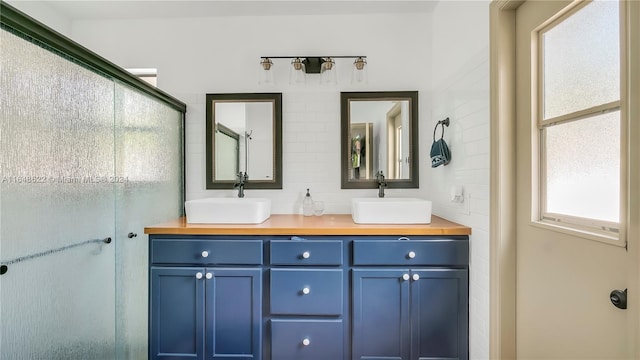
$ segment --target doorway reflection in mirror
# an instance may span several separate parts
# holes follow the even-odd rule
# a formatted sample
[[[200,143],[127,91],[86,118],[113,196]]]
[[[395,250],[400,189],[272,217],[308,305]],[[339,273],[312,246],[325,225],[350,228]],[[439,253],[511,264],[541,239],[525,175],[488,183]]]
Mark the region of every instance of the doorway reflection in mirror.
[[[389,188],[419,188],[418,139],[418,91],[392,91],[390,92],[341,92],[341,185],[343,189],[351,188],[355,189],[376,188],[377,186],[375,174],[380,171],[384,172]]]
[[[242,172],[250,177],[246,182],[246,189],[282,189],[282,170],[281,166],[282,156],[282,126],[281,93],[262,93],[260,94],[207,94],[207,189],[232,189],[236,180],[237,174]]]

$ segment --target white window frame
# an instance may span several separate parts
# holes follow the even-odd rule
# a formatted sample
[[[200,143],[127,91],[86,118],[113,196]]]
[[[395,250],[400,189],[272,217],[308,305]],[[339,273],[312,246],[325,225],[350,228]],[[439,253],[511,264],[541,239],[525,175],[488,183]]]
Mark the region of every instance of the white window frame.
[[[592,1],[575,1],[566,11],[551,19],[536,30],[533,41],[537,49],[532,59],[532,72],[536,74],[532,92],[536,94],[534,124],[537,130],[532,133],[533,154],[538,158],[533,163],[537,167],[538,179],[537,194],[533,194],[532,225],[614,245],[626,247],[626,236],[625,231],[627,180],[626,152],[628,148],[627,137],[627,127],[628,117],[625,104],[627,84],[625,20],[626,8],[624,0],[619,2],[620,30],[620,95],[618,100],[550,118],[544,120],[544,82],[543,65],[544,53],[543,34],[561,23]],[[614,222],[578,217],[562,214],[547,212],[546,195],[546,175],[545,130],[553,126],[580,120],[614,111],[620,111],[620,195],[619,203],[620,209],[620,222]]]

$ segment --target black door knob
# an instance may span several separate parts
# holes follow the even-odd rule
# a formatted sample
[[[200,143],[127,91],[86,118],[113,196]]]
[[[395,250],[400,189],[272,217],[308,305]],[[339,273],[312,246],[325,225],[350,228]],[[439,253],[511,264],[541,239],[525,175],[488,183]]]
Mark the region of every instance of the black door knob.
[[[627,289],[623,290],[625,291],[619,290],[613,290],[610,294],[610,299],[613,305],[620,309],[627,309]]]
[[[132,232],[131,232],[127,234],[128,238],[132,238],[137,237],[137,234]]]

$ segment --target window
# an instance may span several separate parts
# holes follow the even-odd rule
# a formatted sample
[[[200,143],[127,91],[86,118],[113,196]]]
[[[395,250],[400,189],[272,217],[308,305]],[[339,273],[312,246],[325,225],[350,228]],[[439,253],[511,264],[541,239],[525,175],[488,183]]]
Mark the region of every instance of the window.
[[[153,68],[130,68],[125,70],[136,76],[140,79],[154,86],[157,86],[157,69]]]
[[[562,17],[545,26],[539,33],[538,90],[538,128],[540,156],[539,221],[573,229],[594,232],[612,238],[617,238],[620,225],[621,176],[621,90],[620,11],[618,2],[607,0],[583,2]]]

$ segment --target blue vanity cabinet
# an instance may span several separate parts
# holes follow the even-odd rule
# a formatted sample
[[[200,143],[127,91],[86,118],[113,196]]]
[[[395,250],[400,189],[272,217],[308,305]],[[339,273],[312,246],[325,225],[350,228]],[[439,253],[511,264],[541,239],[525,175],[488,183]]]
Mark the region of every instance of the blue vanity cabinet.
[[[150,249],[151,268],[150,273],[150,312],[149,329],[150,359],[243,360],[260,360],[262,352],[262,314],[263,240],[236,240],[193,238],[179,239],[152,235]]]
[[[469,248],[468,236],[423,235],[406,237],[379,235],[316,235],[305,237],[285,235],[183,235],[151,234],[150,239],[149,360],[391,360],[468,360],[468,294]]]
[[[457,239],[434,239],[388,240],[383,239],[373,240],[358,239],[353,242],[352,299],[353,312],[352,317],[352,360],[385,359],[418,360],[423,359],[468,359],[468,241],[466,237]]]

